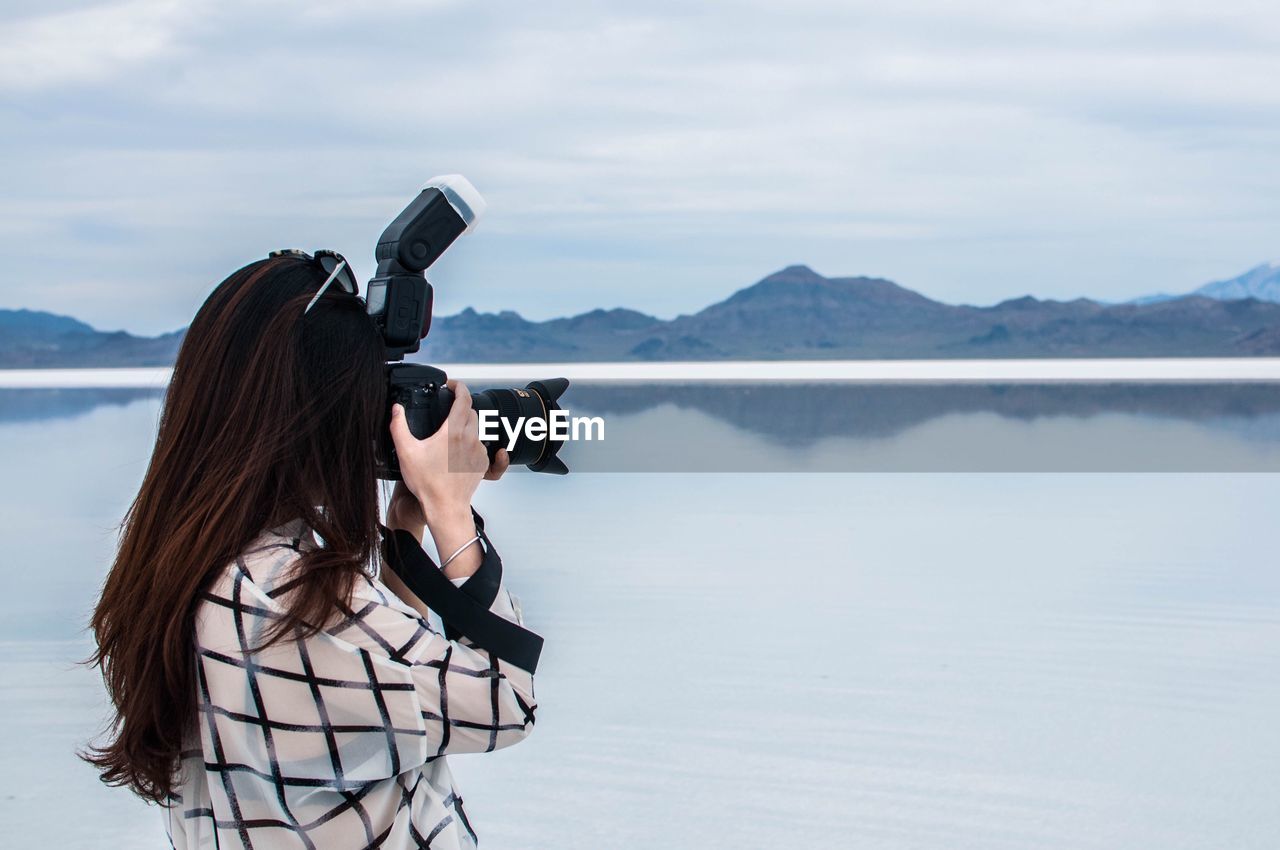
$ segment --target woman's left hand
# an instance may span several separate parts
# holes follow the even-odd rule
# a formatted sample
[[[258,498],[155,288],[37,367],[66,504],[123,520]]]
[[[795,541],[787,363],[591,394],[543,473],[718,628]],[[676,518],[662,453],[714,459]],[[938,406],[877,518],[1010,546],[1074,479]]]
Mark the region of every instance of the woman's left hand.
[[[387,526],[393,530],[400,529],[410,531],[421,542],[426,521],[419,501],[402,481],[397,481],[387,510]]]

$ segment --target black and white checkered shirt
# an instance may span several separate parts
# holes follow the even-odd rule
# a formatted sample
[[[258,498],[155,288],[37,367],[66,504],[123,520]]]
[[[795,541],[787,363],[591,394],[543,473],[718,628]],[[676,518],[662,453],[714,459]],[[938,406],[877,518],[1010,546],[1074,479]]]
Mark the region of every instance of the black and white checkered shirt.
[[[532,675],[462,640],[450,641],[376,579],[361,578],[351,602],[352,616],[306,639],[281,640],[263,651],[252,651],[280,611],[294,559],[315,540],[299,521],[268,533],[223,573],[201,602],[196,617],[199,700],[199,737],[183,755],[179,790],[166,811],[168,834],[176,850],[215,848],[453,848],[474,846],[476,841],[444,757],[450,753],[485,752],[517,743],[531,732],[535,708]],[[507,619],[521,623],[517,601],[503,588],[490,609]]]

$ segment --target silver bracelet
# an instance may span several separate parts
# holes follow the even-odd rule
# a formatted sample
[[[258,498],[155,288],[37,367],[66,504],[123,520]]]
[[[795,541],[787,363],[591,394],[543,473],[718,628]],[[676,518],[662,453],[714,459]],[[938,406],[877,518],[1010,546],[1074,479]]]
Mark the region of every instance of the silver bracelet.
[[[440,569],[444,569],[454,560],[473,544],[478,542],[482,539],[478,534],[459,548],[448,558],[441,563]]]

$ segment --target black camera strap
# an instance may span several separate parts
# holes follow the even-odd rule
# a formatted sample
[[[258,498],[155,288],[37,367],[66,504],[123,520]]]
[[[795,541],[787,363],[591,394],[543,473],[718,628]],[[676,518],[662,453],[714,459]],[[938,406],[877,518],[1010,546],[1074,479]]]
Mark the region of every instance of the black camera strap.
[[[542,637],[489,610],[499,590],[502,573],[501,561],[484,532],[482,519],[476,514],[477,530],[484,546],[484,555],[481,566],[460,588],[449,580],[409,531],[383,529],[383,546],[384,562],[422,602],[439,615],[446,628],[446,637],[454,641],[461,635],[492,655],[531,673],[535,673],[543,644]]]

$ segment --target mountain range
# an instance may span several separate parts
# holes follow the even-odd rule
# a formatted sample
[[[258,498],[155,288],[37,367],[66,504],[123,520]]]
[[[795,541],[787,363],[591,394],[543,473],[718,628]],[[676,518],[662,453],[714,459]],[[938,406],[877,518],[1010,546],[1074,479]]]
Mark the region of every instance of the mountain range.
[[[0,309],[0,368],[124,366],[145,366],[170,365],[173,361],[186,330],[181,330],[155,337],[135,336],[124,331],[104,332],[74,318],[40,311]]]
[[[533,322],[514,312],[480,313],[471,309],[437,318],[417,360],[440,362],[525,362],[660,360],[1220,356],[1280,355],[1280,267],[1260,266],[1235,279],[1215,283],[1182,297],[1154,296],[1121,305],[1081,298],[1065,302],[1024,296],[986,307],[944,304],[884,279],[865,277],[827,278],[800,264],[783,269],[694,314],[664,320],[629,309],[596,310],[571,317]],[[0,367],[107,366],[170,365],[181,342],[183,330],[153,338],[98,331],[77,319],[29,310],[0,310]]]

